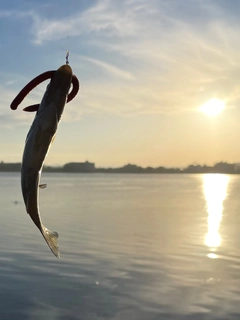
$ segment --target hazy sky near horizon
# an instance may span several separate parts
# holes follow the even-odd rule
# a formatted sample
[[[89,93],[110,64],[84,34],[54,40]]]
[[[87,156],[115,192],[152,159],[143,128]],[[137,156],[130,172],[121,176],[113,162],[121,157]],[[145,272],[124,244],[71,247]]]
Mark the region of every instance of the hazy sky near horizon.
[[[66,106],[56,137],[45,163],[49,165],[59,165],[72,161],[93,161],[97,167],[118,166],[130,163],[146,166],[185,166],[192,163],[211,164],[219,161],[240,162],[240,44],[239,40],[240,26],[239,14],[240,10],[240,1],[234,0],[66,0],[52,1],[48,0],[2,0],[0,4],[0,41],[2,60],[0,72],[0,137],[1,154],[0,159],[6,162],[20,162],[27,133],[35,115],[21,111],[25,106],[41,101],[47,82],[32,91],[15,112],[9,109],[10,103],[26,83],[42,72],[55,69],[65,63],[66,50],[70,51],[70,65],[80,81],[81,88],[77,97]],[[198,108],[212,98],[223,99],[226,104],[225,110],[216,117],[209,117],[199,112]]]

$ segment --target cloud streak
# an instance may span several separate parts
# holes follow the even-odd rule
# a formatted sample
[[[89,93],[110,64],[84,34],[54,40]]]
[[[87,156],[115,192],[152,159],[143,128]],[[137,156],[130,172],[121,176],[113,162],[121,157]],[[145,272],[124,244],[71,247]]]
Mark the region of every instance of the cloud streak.
[[[115,76],[115,77],[129,80],[134,79],[133,75],[129,72],[123,70],[115,66],[105,62],[99,60],[84,56],[80,56],[80,57],[83,61],[84,62],[89,62],[99,67],[103,70],[107,72],[109,74]]]

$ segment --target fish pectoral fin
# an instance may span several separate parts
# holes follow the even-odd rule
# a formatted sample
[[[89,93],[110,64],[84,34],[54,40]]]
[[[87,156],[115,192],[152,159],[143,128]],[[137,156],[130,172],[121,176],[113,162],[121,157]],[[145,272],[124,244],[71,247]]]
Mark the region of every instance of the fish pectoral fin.
[[[43,236],[49,247],[53,253],[56,257],[60,258],[60,255],[58,243],[58,238],[59,236],[57,232],[52,231],[48,229],[43,226],[41,232]]]
[[[44,189],[47,187],[47,184],[41,184],[40,183],[39,188]]]

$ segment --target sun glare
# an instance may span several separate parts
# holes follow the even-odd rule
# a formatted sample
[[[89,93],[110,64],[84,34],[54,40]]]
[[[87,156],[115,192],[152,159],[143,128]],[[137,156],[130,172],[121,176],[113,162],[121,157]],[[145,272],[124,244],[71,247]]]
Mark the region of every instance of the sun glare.
[[[200,107],[200,111],[204,113],[209,116],[215,116],[219,114],[223,111],[225,107],[225,103],[224,101],[219,99],[214,98],[208,101]]]

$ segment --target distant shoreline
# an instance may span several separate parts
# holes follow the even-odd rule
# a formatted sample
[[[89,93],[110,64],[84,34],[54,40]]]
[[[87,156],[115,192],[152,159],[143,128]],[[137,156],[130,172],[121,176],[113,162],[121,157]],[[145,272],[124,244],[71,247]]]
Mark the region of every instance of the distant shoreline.
[[[240,164],[238,163],[231,164],[226,162],[221,162],[217,163],[213,166],[201,165],[193,164],[188,166],[184,168],[170,168],[161,166],[157,167],[148,167],[144,168],[133,164],[128,164],[118,168],[96,168],[94,163],[87,162],[73,162],[65,164],[66,165],[56,167],[52,166],[44,166],[43,169],[44,172],[52,172],[75,173],[125,173],[146,174],[144,173],[153,174],[168,174],[199,173],[215,173],[236,174],[240,174]],[[21,163],[4,163],[2,160],[0,163],[0,172],[20,172],[21,168]]]

